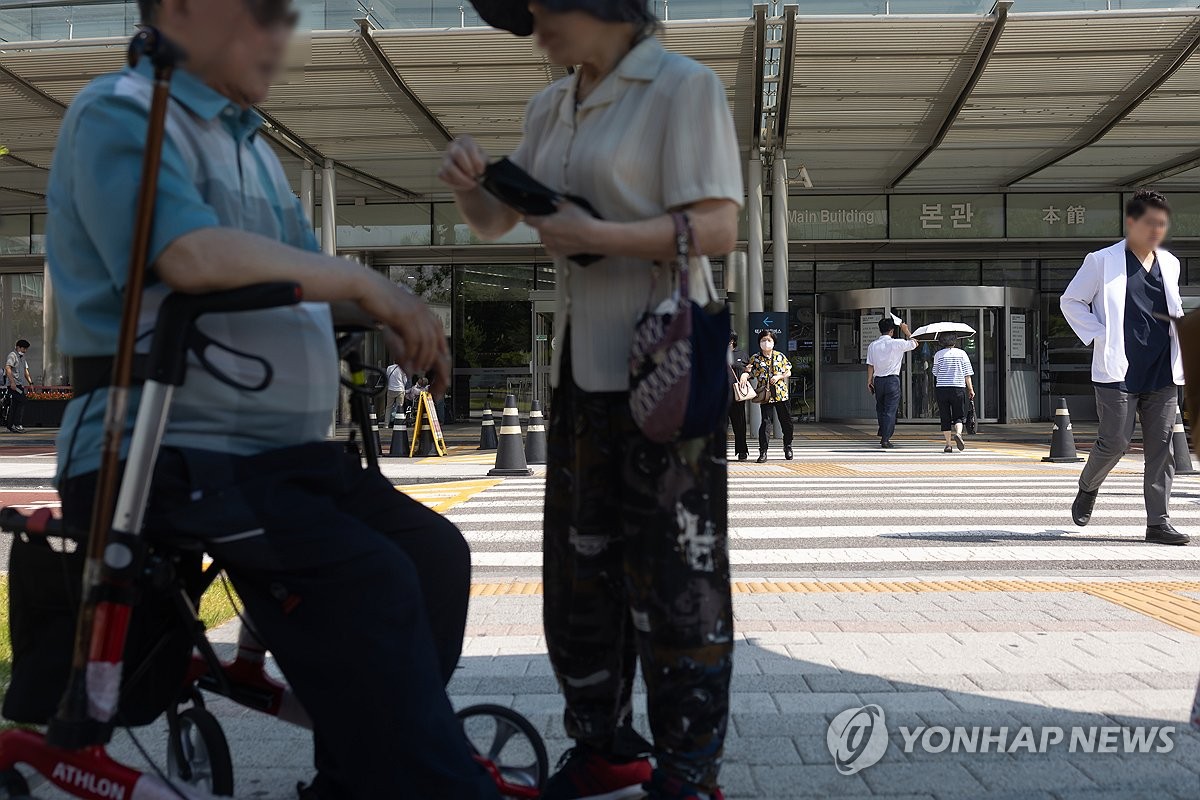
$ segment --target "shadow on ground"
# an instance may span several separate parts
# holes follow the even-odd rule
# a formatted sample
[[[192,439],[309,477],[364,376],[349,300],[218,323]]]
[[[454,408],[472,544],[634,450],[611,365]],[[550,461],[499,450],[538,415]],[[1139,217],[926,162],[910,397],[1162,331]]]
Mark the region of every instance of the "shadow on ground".
[[[983,798],[989,800],[1182,799],[1200,798],[1200,735],[1186,726],[1191,690],[1144,688],[1154,677],[1124,692],[1092,689],[1106,682],[1098,675],[1057,676],[1058,696],[1070,695],[1075,706],[1086,705],[1089,698],[1109,710],[1104,714],[1054,704],[1055,690],[1035,691],[1045,683],[1036,675],[997,675],[993,685],[1010,688],[984,690],[946,663],[948,674],[919,681],[888,678],[889,664],[880,662],[879,675],[848,672],[834,666],[793,658],[776,646],[759,644],[752,638],[737,645],[733,706],[722,778],[728,798],[884,797],[893,800]],[[466,656],[449,688],[455,707],[494,702],[520,711],[544,734],[552,763],[568,748],[561,721],[563,706],[547,659],[531,635],[528,655]],[[238,797],[265,800],[295,800],[295,782],[310,778],[311,750],[309,733],[216,698],[209,706],[220,719],[233,751]],[[986,753],[924,752],[919,743],[907,753],[901,728],[988,726],[996,737],[1003,728],[1011,744],[1023,726],[1033,726],[1035,737],[1048,727],[1085,729],[1113,726],[1172,728],[1170,752],[1070,752],[1065,741],[1047,753]],[[848,777],[838,773],[827,743],[828,724],[840,711],[876,703],[885,713],[890,743],[879,762]],[[159,765],[165,763],[165,725],[161,722],[134,732],[138,741]],[[127,733],[117,734],[112,753],[134,767],[144,763]],[[643,692],[635,693],[635,725],[648,734]],[[1162,685],[1187,684],[1195,675],[1162,674]],[[34,795],[47,800],[65,796],[43,786]],[[1046,703],[1013,699],[1033,691]]]

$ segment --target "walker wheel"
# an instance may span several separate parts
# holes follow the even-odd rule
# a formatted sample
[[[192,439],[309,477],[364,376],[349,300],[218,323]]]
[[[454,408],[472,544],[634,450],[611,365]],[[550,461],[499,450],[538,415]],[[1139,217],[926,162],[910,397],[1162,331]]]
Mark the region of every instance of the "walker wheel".
[[[29,796],[30,789],[24,777],[16,769],[11,769],[0,772],[0,800],[26,800]]]
[[[213,715],[202,708],[192,707],[171,716],[168,722],[168,773],[171,777],[220,797],[232,797],[234,784],[232,760],[228,743],[219,723]]]
[[[544,742],[534,726],[524,717],[510,708],[491,704],[482,704],[461,709],[457,714],[475,754],[493,764],[507,784],[539,790],[545,784],[549,770],[549,761]]]

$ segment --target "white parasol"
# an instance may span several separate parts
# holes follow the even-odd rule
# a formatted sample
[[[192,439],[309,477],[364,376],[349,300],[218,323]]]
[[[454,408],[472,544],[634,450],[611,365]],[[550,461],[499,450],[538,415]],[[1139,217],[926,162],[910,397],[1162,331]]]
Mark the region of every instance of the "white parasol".
[[[958,338],[963,339],[976,335],[975,329],[970,326],[963,323],[949,322],[939,322],[923,326],[919,328],[911,334],[912,338],[927,337],[934,338],[942,333],[949,332],[956,334]]]

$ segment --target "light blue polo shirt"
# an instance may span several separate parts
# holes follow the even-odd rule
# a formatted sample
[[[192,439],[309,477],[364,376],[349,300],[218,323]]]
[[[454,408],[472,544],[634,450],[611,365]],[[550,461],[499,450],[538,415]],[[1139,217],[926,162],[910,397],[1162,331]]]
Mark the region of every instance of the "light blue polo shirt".
[[[54,156],[48,191],[47,254],[59,324],[59,349],[68,356],[110,356],[115,353],[130,251],[152,85],[150,64],[145,60],[138,67],[95,79],[78,95],[64,118]],[[272,382],[264,391],[252,392],[225,385],[192,359],[184,386],[176,393],[164,441],[168,445],[247,455],[324,439],[337,400],[337,358],[328,304],[304,303],[294,307],[202,317],[199,327],[215,341],[266,360],[273,370]],[[179,70],[173,80],[150,251],[150,264],[178,237],[201,228],[226,227],[253,232],[312,252],[320,248],[273,150],[258,132],[262,119],[252,110],[242,109],[186,71]],[[98,469],[107,391],[99,390],[69,403],[58,441],[59,476],[77,475]],[[264,377],[262,363],[209,348],[208,359],[235,381],[254,386]],[[158,307],[169,290],[150,273],[139,323],[139,352],[147,352]]]

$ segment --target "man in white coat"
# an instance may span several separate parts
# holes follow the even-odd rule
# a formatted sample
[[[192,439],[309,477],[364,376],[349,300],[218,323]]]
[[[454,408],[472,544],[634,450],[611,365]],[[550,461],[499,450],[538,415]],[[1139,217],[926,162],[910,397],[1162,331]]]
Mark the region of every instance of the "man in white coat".
[[[1173,529],[1167,509],[1175,470],[1171,442],[1178,401],[1178,386],[1184,383],[1181,355],[1175,331],[1168,318],[1183,316],[1179,291],[1180,261],[1161,246],[1169,227],[1171,211],[1165,196],[1155,191],[1139,190],[1126,204],[1126,239],[1108,248],[1089,254],[1059,301],[1065,317],[1082,342],[1093,345],[1092,373],[1099,423],[1097,439],[1080,477],[1078,494],[1071,508],[1075,525],[1088,525],[1101,484],[1128,448],[1137,418],[1141,421],[1145,454],[1144,493],[1147,515],[1146,542],[1186,546],[1190,537]]]

